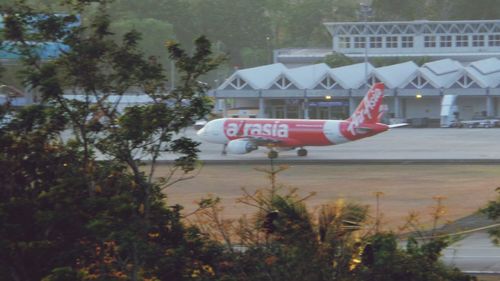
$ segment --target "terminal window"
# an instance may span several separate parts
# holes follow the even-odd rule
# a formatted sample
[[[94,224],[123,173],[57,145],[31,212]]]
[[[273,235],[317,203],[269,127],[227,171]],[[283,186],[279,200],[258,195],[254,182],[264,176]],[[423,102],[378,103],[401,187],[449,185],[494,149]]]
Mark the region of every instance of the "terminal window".
[[[413,48],[413,37],[411,36],[402,36],[402,48]]]
[[[354,40],[354,48],[365,48],[365,42],[366,38],[364,37],[355,37]]]
[[[352,47],[350,46],[351,44],[350,39],[352,38],[348,37],[339,37],[339,48],[348,48]]]
[[[370,37],[370,48],[382,48],[382,37]]]
[[[467,47],[469,46],[468,39],[468,35],[456,35],[456,47]]]
[[[386,48],[398,48],[398,37],[396,36],[387,36],[386,39]]]
[[[444,36],[440,36],[440,47],[452,47],[452,36],[448,35],[442,35]]]
[[[500,46],[500,35],[498,34],[494,34],[496,35],[490,35],[488,36],[489,42],[489,46]]]
[[[472,38],[472,46],[475,47],[481,47],[485,46],[485,40],[484,35],[473,35]]]
[[[436,36],[425,36],[424,39],[424,47],[429,48],[435,48],[437,46],[436,43]]]

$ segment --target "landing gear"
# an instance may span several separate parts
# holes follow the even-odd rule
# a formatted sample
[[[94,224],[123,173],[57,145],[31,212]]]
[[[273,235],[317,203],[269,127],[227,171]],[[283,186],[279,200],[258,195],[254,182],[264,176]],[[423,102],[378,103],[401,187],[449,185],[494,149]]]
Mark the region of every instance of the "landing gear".
[[[308,153],[306,149],[302,148],[301,148],[297,150],[297,155],[301,157],[307,156],[307,152]]]
[[[228,144],[223,144],[223,148],[221,154],[221,155],[225,155],[223,156],[227,155],[227,149],[226,151],[227,145]]]
[[[270,159],[274,159],[278,157],[278,152],[274,150],[270,150],[268,153],[268,158]]]

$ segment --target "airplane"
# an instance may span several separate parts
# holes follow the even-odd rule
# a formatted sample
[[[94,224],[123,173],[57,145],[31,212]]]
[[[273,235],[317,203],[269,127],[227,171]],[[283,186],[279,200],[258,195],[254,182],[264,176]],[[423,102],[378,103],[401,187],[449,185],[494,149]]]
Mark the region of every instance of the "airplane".
[[[210,121],[196,133],[202,140],[212,143],[224,144],[222,154],[230,153],[235,154],[246,154],[258,149],[259,145],[270,148],[268,158],[278,158],[278,149],[293,149],[300,148],[296,151],[298,156],[307,156],[306,146],[323,146],[336,145],[373,136],[393,128],[409,125],[405,123],[387,125],[379,122],[382,115],[380,108],[382,103],[384,87],[384,83],[376,83],[369,90],[350,118],[341,120],[281,119],[241,118],[221,118]]]

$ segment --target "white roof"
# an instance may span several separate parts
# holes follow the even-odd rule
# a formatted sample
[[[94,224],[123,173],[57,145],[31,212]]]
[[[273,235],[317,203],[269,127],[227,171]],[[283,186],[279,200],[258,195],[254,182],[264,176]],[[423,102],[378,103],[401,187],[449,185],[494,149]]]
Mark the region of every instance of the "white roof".
[[[458,79],[464,71],[462,65],[456,61],[449,59],[440,60],[424,64],[419,70],[422,75],[432,84],[437,88],[447,88],[454,84]]]
[[[424,67],[431,71],[434,75],[442,76],[447,74],[454,73],[461,70],[461,64],[456,61],[454,61],[450,59],[442,59],[444,60],[440,60],[431,62],[424,64],[423,68]]]
[[[470,65],[466,67],[466,71],[473,77],[474,77],[477,82],[483,87],[495,88],[495,87],[499,86],[500,82],[500,60],[497,58],[491,58],[482,60],[471,63]]]
[[[465,67],[457,61],[450,59],[445,59],[427,63],[420,67],[412,61],[376,68],[370,64],[360,63],[340,67],[332,68],[323,63],[294,68],[288,68],[280,63],[245,69],[235,71],[218,89],[218,91],[229,90],[261,90],[276,89],[275,85],[279,79],[286,79],[294,86],[286,89],[295,89],[321,89],[323,80],[328,77],[338,83],[341,88],[348,89],[357,89],[374,76],[386,85],[386,88],[393,89],[410,87],[410,83],[418,76],[424,78],[435,88],[454,88],[459,87],[466,88],[470,87],[495,88],[500,86],[500,59],[491,58],[473,62]],[[235,79],[240,79],[247,83],[245,88],[235,88]]]
[[[228,79],[219,87],[224,88],[235,78],[239,78],[245,81],[255,89],[269,89],[272,85],[278,78],[287,68],[280,63],[273,64],[267,65],[251,68],[246,69],[238,70]]]
[[[297,82],[300,89],[309,89],[314,88],[327,74],[330,69],[327,64],[322,63],[318,64],[289,69],[285,71],[293,80]]]
[[[366,63],[360,63],[331,69],[329,72],[334,79],[345,89],[356,89],[360,88],[371,74],[374,68],[370,63],[364,64]]]
[[[419,66],[412,61],[407,62],[388,66],[378,68],[374,70],[375,75],[380,81],[384,83],[387,88],[397,88],[402,85],[405,85],[411,81],[415,77],[418,72]]]

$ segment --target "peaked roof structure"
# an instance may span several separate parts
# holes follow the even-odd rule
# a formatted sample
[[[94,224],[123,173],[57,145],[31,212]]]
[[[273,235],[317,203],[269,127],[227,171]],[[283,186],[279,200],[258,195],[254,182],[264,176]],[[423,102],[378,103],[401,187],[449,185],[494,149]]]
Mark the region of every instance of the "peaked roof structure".
[[[491,58],[487,59],[474,62],[465,68],[468,73],[477,80],[481,87],[488,88],[497,88],[500,83],[500,60],[497,58]]]
[[[332,68],[323,63],[293,68],[288,68],[280,63],[239,70],[235,71],[216,91],[231,91],[240,90],[255,91],[278,90],[323,90],[340,89],[347,90],[358,89],[366,83],[370,83],[374,81],[382,81],[388,89],[416,89],[431,88],[438,89],[459,88],[463,89],[472,88],[500,88],[500,59],[490,58],[470,63],[465,66],[454,60],[446,59],[427,63],[420,67],[412,61],[376,68],[370,64],[360,63],[340,67]]]
[[[414,79],[418,72],[419,67],[412,61],[407,62],[393,65],[382,67],[375,69],[375,74],[379,79],[380,81],[384,83],[386,87],[391,88],[397,88],[401,86],[407,84]]]

